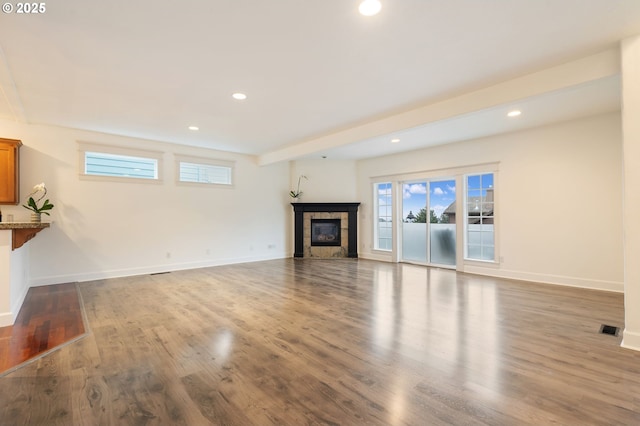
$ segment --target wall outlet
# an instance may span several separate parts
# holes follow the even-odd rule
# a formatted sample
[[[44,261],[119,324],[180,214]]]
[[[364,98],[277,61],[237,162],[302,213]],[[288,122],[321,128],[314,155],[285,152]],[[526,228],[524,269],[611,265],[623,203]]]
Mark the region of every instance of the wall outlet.
[[[274,244],[270,244],[266,247],[268,247],[268,249],[275,249],[276,247],[276,245]]]
[[[169,259],[171,258],[171,252],[166,252],[166,258]]]

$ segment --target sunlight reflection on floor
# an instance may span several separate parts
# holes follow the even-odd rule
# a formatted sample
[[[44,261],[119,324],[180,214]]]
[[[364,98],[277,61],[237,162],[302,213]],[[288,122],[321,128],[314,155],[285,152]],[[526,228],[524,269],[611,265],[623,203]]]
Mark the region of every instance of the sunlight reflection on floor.
[[[455,271],[432,269],[410,265],[402,265],[397,274],[392,270],[377,270],[372,294],[372,349],[382,357],[397,352],[404,357],[434,364],[444,375],[459,376],[461,371],[468,376],[466,381],[491,389],[499,385],[499,360],[496,354],[501,346],[497,325],[499,303],[495,285],[491,283],[477,284],[456,284]],[[478,341],[485,350],[477,351]]]

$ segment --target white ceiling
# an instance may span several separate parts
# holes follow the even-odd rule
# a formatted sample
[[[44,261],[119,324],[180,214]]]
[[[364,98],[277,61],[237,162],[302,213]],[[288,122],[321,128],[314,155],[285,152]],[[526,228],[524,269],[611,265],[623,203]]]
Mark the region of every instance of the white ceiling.
[[[463,114],[422,125],[325,150],[321,150],[302,157],[313,158],[323,157],[345,159],[360,159],[386,155],[459,141],[522,130],[538,126],[616,111],[620,110],[621,98],[620,76],[616,75],[585,84],[571,87],[560,91],[555,91],[517,101],[479,110],[472,113]],[[507,113],[515,110],[524,111],[524,115],[514,118],[508,118]],[[398,144],[391,143],[391,139],[400,139]]]
[[[357,13],[359,0],[181,0],[62,0],[46,3],[47,12],[37,15],[0,14],[0,118],[60,126],[266,156],[283,151],[278,160],[306,157],[361,158],[504,132],[619,109],[619,76],[609,77],[443,119],[386,134],[383,129],[373,137],[342,137],[340,143],[325,144],[326,136],[367,124],[616,47],[620,39],[640,33],[640,0],[384,0],[381,14],[366,18]],[[504,115],[511,106],[524,110],[520,119],[506,121]],[[230,94],[240,91],[249,95],[246,101],[235,101]],[[399,144],[389,144],[390,137],[402,138]],[[199,132],[188,131],[188,125],[198,125]],[[301,155],[291,148],[307,146]]]

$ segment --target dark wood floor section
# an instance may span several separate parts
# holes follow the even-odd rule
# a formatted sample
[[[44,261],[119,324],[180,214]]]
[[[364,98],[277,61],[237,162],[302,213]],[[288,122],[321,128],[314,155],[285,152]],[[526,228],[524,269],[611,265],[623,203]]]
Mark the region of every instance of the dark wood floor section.
[[[25,362],[76,338],[85,332],[80,302],[75,284],[62,284],[49,286],[30,288],[14,325],[0,328],[0,374]]]
[[[277,260],[86,283],[79,285],[91,334],[0,378],[0,424],[7,425],[450,425],[470,424],[477,425],[640,425],[640,353],[620,348],[621,337],[599,334],[601,324],[623,326],[623,296],[618,294],[460,274],[453,271],[361,260]]]

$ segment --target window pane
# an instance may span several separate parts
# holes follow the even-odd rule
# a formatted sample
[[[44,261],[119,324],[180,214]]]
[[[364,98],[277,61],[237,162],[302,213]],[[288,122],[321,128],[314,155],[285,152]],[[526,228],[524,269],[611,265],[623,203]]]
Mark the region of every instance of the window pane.
[[[375,248],[381,250],[391,250],[392,244],[392,187],[391,183],[379,183],[374,185],[375,198],[377,206],[375,208],[377,215],[375,222],[375,232],[376,236],[375,241]]]
[[[492,188],[493,186],[493,174],[485,174],[481,176],[482,189],[483,188]]]
[[[480,244],[481,240],[481,237],[482,233],[480,232],[473,231],[469,231],[467,241],[470,245],[475,244]]]
[[[474,201],[476,202],[471,202],[467,204],[467,211],[469,216],[479,216],[481,212],[481,203],[478,201]]]
[[[430,259],[432,263],[448,265],[455,265],[456,261],[456,233],[455,224],[445,224],[440,223],[436,224],[430,224]]]
[[[495,256],[494,211],[494,173],[486,173],[481,175],[471,175],[467,176],[466,201],[466,234],[467,258],[472,259],[493,261]]]
[[[470,202],[472,200],[476,201],[480,201],[482,197],[483,193],[483,191],[479,189],[473,190],[474,189],[469,189],[467,194],[467,198]]]
[[[158,162],[156,159],[130,156],[119,155],[96,152],[85,152],[85,174],[92,175],[123,177],[147,179],[158,179]]]
[[[482,212],[483,216],[492,216],[493,214],[494,207],[494,203],[492,202],[483,202],[482,205]]]
[[[493,247],[487,247],[483,246],[482,249],[482,255],[481,260],[492,261],[494,260],[495,256]]]
[[[380,239],[379,241],[379,245],[378,249],[383,250],[391,250],[392,248],[392,243],[391,239]]]
[[[492,231],[488,232],[482,232],[481,235],[481,244],[485,247],[492,247],[493,245],[494,238],[493,233]]]
[[[471,259],[480,259],[482,254],[480,245],[468,245],[467,252],[467,257]]]
[[[473,176],[468,176],[467,183],[468,190],[469,189],[476,189],[481,188],[480,180],[480,176],[478,175],[471,175]]]
[[[179,180],[182,182],[190,182],[216,184],[220,184],[231,185],[232,168],[227,166],[218,166],[214,165],[184,162],[180,162]]]

